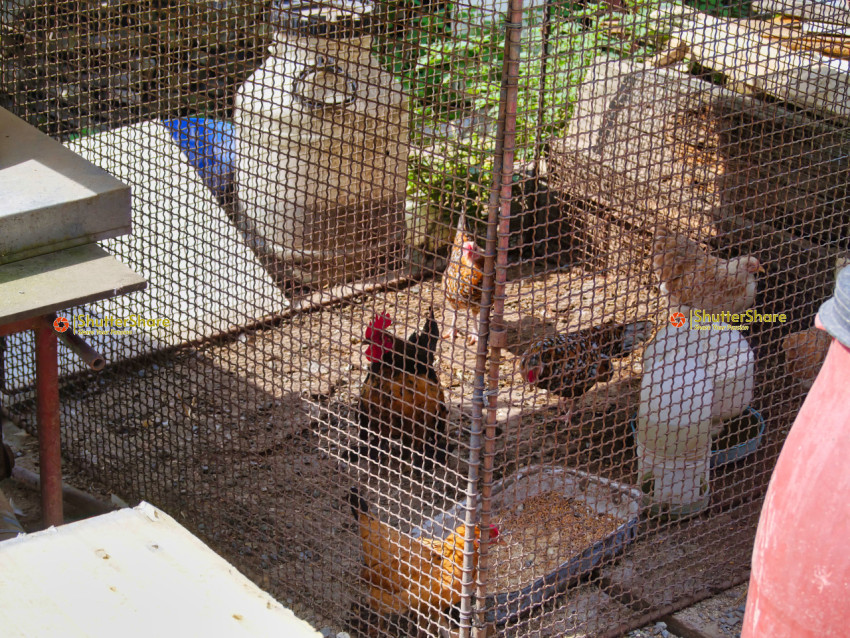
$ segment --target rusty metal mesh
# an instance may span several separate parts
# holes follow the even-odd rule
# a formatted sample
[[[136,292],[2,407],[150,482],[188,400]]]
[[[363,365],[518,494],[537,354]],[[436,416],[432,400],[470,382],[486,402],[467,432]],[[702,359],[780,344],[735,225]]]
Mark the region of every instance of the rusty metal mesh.
[[[257,2],[114,2],[15,0],[2,5],[1,104],[133,186],[133,234],[103,245],[150,280],[147,291],[67,312],[112,365],[93,375],[63,351],[63,452],[67,463],[127,501],[146,499],[166,509],[273,595],[319,627],[361,635],[467,634],[613,636],[745,579],[761,501],[779,448],[820,362],[822,342],[806,330],[833,287],[835,266],[847,248],[847,73],[791,21],[776,21],[768,3],[659,3],[637,0],[479,4],[398,0],[359,6]],[[3,404],[30,430],[34,429],[32,347],[19,335],[0,348]],[[105,317],[145,320],[126,335],[96,334]],[[744,278],[708,283],[706,272],[727,267],[715,259],[734,260]],[[688,309],[743,312],[749,306],[760,316],[700,318]],[[837,14],[818,24],[822,35],[848,18]],[[746,273],[746,256],[757,257],[765,272]]]

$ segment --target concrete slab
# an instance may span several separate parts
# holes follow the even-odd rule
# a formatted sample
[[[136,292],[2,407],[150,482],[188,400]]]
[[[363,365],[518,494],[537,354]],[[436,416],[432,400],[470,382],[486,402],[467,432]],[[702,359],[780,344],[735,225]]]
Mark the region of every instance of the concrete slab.
[[[92,164],[5,109],[0,108],[0,219],[0,265],[124,234],[130,231],[130,188],[104,170]]]
[[[89,244],[10,263],[0,266],[0,324],[27,319],[77,305],[144,289],[146,282],[142,277],[114,258],[96,244]]]
[[[133,234],[104,242],[102,246],[148,280],[147,291],[71,309],[66,314],[89,316],[92,320],[127,319],[133,315],[152,321],[169,319],[170,327],[146,326],[128,335],[104,334],[84,335],[91,345],[106,357],[107,365],[193,340],[205,338],[281,313],[289,303],[267,275],[178,147],[174,144],[169,132],[160,122],[145,122],[82,138],[66,144],[71,149],[132,187]],[[9,337],[6,358],[6,391],[14,391],[34,383],[33,342],[28,334]],[[60,374],[66,375],[84,370],[84,364],[60,344]]]
[[[176,636],[203,636],[320,638],[321,634],[252,583],[236,569],[161,510],[143,501],[139,506],[0,542],[0,586],[5,600],[0,609],[0,623],[7,637],[59,636],[84,638],[143,637],[161,633]]]

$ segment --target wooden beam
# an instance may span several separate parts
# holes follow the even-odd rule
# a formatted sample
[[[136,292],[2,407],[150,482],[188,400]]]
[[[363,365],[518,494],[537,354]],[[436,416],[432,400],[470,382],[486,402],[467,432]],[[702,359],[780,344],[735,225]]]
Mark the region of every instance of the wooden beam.
[[[713,623],[697,626],[678,614],[673,614],[662,617],[660,622],[664,622],[672,633],[681,638],[724,638],[724,636],[717,627]]]
[[[850,3],[846,0],[829,4],[814,2],[810,0],[753,0],[752,9],[755,14],[768,14],[772,13],[785,15],[801,19],[835,23],[850,26]]]
[[[732,21],[697,12],[693,12],[682,20],[682,27],[671,34],[670,47],[676,47],[683,41],[688,47],[692,57],[704,67],[723,73],[734,83],[749,87],[756,91],[816,112],[838,117],[845,121],[850,121],[850,100],[847,95],[850,84],[850,65],[846,61],[788,51],[763,39],[759,30],[753,29],[751,21]],[[770,23],[765,23],[765,30],[770,28]]]

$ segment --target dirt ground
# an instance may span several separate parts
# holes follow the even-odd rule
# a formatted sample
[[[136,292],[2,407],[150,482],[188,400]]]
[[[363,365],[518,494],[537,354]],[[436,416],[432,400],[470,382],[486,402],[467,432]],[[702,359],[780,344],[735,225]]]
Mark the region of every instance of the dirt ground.
[[[407,531],[464,498],[468,468],[476,351],[462,339],[440,342],[437,354],[439,374],[449,407],[450,454],[445,467],[425,474],[404,458],[379,469],[367,460],[349,463],[345,454],[358,440],[350,412],[368,368],[362,353],[363,329],[377,311],[389,310],[399,336],[417,330],[431,305],[441,321],[449,319],[437,281],[428,281],[294,317],[289,321],[109,369],[104,375],[81,380],[63,390],[65,481],[108,501],[114,496],[132,505],[142,498],[162,507],[270,593],[314,625],[334,632],[353,631],[352,605],[359,600],[360,539],[346,499],[351,485],[359,485],[373,509],[388,523]],[[557,399],[524,383],[518,367],[519,355],[531,340],[604,321],[667,320],[647,270],[591,274],[580,268],[562,268],[519,280],[529,272],[511,272],[505,303],[507,346],[500,361],[493,460],[486,478],[496,481],[527,465],[551,462],[581,469],[632,485],[636,483],[634,452],[627,423],[637,407],[641,349],[616,363],[613,379],[590,390],[578,403],[570,425],[558,418]],[[772,460],[790,422],[788,405],[799,405],[799,393],[787,392],[789,381],[775,372],[776,350],[756,343],[762,397],[785,391],[785,400],[760,406],[772,432],[756,456],[717,476],[710,517],[757,497],[767,481]],[[571,596],[553,607],[576,628],[591,613],[600,628],[636,615],[618,603],[601,607]],[[8,481],[2,487],[9,490],[27,529],[37,528],[37,506]],[[10,443],[24,452],[21,463],[37,470],[32,454],[34,438],[16,434]],[[33,430],[31,405],[17,406],[14,417],[26,430]],[[605,594],[593,587],[588,601]],[[718,557],[725,553],[722,546],[710,549]]]

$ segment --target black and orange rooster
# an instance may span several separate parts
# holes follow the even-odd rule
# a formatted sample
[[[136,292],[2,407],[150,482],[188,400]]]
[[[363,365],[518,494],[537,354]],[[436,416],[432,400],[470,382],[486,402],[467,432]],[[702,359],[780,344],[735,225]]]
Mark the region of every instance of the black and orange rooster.
[[[368,452],[373,461],[381,461],[381,450],[388,451],[389,439],[400,440],[406,449],[412,450],[414,464],[423,469],[429,469],[435,461],[441,464],[445,462],[447,446],[446,422],[447,412],[444,395],[434,364],[435,349],[439,339],[438,325],[432,307],[423,330],[412,334],[406,341],[386,331],[393,321],[387,313],[377,314],[367,327],[364,338],[367,345],[365,355],[371,364],[369,373],[361,390],[357,411],[361,443],[360,454]]]
[[[369,588],[368,605],[373,611],[386,617],[392,614],[403,615],[415,611],[432,620],[437,620],[437,615],[460,602],[463,571],[465,526],[460,525],[444,539],[415,538],[383,523],[370,513],[368,504],[355,487],[348,496],[352,511],[358,521],[363,559],[361,576]],[[474,537],[473,569],[477,569],[477,561],[481,530],[476,526]],[[490,525],[488,536],[490,543],[499,541],[499,528]]]
[[[442,279],[442,286],[446,300],[453,309],[451,327],[443,333],[442,337],[454,339],[458,336],[456,327],[458,311],[471,310],[473,329],[467,340],[470,345],[474,345],[478,339],[478,313],[481,305],[484,257],[473,236],[464,230],[462,220],[456,234],[449,260]]]
[[[532,345],[522,356],[520,365],[527,382],[559,396],[559,406],[561,410],[567,409],[563,420],[570,421],[575,400],[580,397],[597,382],[604,382],[610,379],[613,373],[610,359],[626,356],[640,343],[648,339],[653,325],[645,321],[633,323],[614,325],[610,323],[544,339]]]

